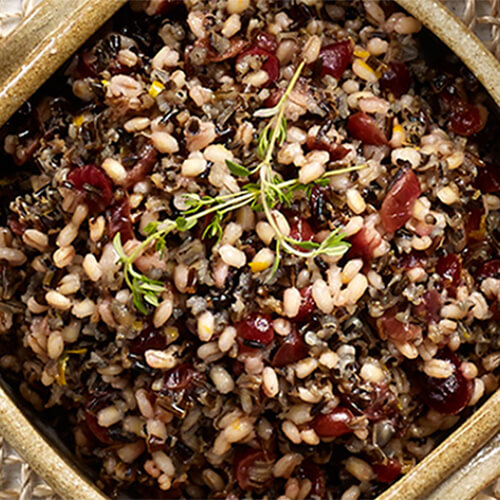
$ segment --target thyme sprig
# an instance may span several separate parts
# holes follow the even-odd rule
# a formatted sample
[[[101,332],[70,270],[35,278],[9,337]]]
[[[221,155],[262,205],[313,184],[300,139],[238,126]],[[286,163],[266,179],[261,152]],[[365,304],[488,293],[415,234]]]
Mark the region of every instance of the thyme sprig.
[[[149,223],[145,228],[146,238],[128,254],[124,250],[119,232],[112,241],[119,260],[123,265],[124,280],[132,291],[134,304],[141,313],[148,314],[147,305],[158,306],[160,296],[167,289],[161,281],[151,279],[135,269],[134,262],[144,251],[151,247],[162,253],[166,250],[166,236],[173,231],[183,232],[191,229],[201,220],[211,216],[202,236],[220,239],[223,233],[223,220],[229,214],[247,205],[258,211],[263,211],[275,234],[275,259],[270,271],[269,278],[273,277],[278,270],[283,252],[303,258],[314,258],[321,255],[333,257],[338,257],[344,254],[350,246],[344,239],[344,235],[339,228],[335,229],[321,242],[296,240],[283,232],[277,219],[280,215],[276,207],[292,205],[295,192],[302,191],[309,197],[314,185],[327,185],[331,176],[352,172],[366,167],[362,165],[329,171],[312,183],[304,185],[298,179],[284,180],[273,168],[273,159],[276,146],[280,146],[285,142],[287,135],[287,122],[285,116],[286,105],[305,65],[301,62],[278,103],[271,108],[263,108],[256,111],[253,117],[270,119],[259,134],[257,146],[257,155],[260,161],[254,168],[249,168],[231,160],[226,160],[226,164],[230,172],[237,177],[251,177],[258,174],[258,181],[245,183],[238,192],[214,196],[203,196],[193,193],[186,193],[183,197],[184,209],[181,216],[175,219]]]

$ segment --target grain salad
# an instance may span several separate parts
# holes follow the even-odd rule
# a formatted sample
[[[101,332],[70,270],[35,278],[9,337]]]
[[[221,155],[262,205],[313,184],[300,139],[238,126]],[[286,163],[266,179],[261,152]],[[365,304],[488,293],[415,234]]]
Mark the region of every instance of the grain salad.
[[[58,428],[79,461],[94,470],[97,484],[110,495],[138,498],[277,498],[281,500],[373,498],[419,462],[500,385],[500,183],[498,122],[479,83],[413,19],[389,1],[251,0],[153,0],[128,4],[5,126],[0,136],[10,173],[3,185],[0,237],[0,368],[5,379],[41,414],[58,415]]]

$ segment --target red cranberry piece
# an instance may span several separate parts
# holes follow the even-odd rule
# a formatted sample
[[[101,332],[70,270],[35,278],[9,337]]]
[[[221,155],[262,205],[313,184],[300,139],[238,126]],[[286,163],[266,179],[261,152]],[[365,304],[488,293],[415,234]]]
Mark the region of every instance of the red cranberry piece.
[[[312,296],[312,287],[308,286],[301,289],[300,288],[301,302],[298,313],[293,319],[296,321],[302,321],[307,319],[313,313],[316,308],[316,305]]]
[[[488,261],[481,264],[474,276],[476,280],[479,280],[490,277],[500,278],[500,259],[494,259],[489,261]]]
[[[374,250],[382,243],[382,239],[379,233],[374,230],[369,230],[365,227],[362,227],[360,231],[359,231],[349,239],[351,246],[348,254],[350,258],[360,257],[368,261],[372,259]]]
[[[295,240],[300,242],[309,241],[313,241],[315,234],[310,225],[304,218],[298,216],[294,216],[289,222],[290,226],[290,232],[289,236]],[[296,246],[297,250],[307,252],[308,250],[299,248],[301,247]]]
[[[451,112],[450,127],[452,131],[461,136],[470,136],[479,132],[485,127],[487,119],[487,111],[483,106],[470,104],[471,103],[462,102],[457,106],[453,106]]]
[[[80,52],[77,56],[76,74],[79,78],[92,77],[96,77],[98,73],[97,64],[97,56],[92,52],[87,50]]]
[[[407,67],[404,63],[397,61],[390,62],[386,71],[382,75],[380,81],[381,88],[386,91],[392,92],[393,95],[397,98],[408,91],[411,85],[412,81],[410,74]]]
[[[328,74],[337,79],[340,78],[352,60],[353,54],[353,44],[349,39],[344,41],[338,42],[326,46],[321,49],[319,55],[319,59],[321,62],[321,77]]]
[[[160,329],[154,328],[152,324],[148,324],[140,333],[139,335],[130,342],[129,349],[131,353],[141,355],[150,349],[155,349],[160,350],[165,348],[167,344],[166,338]]]
[[[348,120],[347,129],[353,138],[357,139],[368,145],[385,145],[387,142],[387,138],[384,132],[380,128],[374,118],[363,112],[358,112],[351,115]]]
[[[296,331],[294,331],[286,336],[284,340],[276,352],[272,360],[272,365],[275,367],[282,367],[288,364],[296,362],[306,357],[309,351],[308,347],[300,336]]]
[[[412,253],[403,255],[400,260],[400,265],[404,270],[408,270],[412,269],[416,267],[424,267],[428,259],[425,253],[413,251]]]
[[[162,0],[158,2],[151,2],[146,12],[149,16],[158,15],[163,15],[168,13],[175,7],[182,4],[182,0]]]
[[[376,475],[379,482],[388,483],[392,483],[397,477],[401,475],[402,468],[401,464],[398,460],[394,459],[389,459],[383,464],[374,464],[373,469]]]
[[[455,254],[449,254],[445,256],[440,257],[436,265],[436,272],[440,275],[443,280],[443,285],[447,288],[455,288],[459,284],[461,277],[462,268],[462,264],[460,258]]]
[[[348,154],[349,150],[342,145],[337,144],[329,142],[316,138],[318,137],[308,136],[307,135],[306,144],[310,151],[317,150],[327,151],[330,155],[330,161],[340,161]]]
[[[254,42],[254,46],[258,47],[270,53],[274,54],[278,47],[278,43],[275,36],[267,32],[261,31],[257,36]]]
[[[250,314],[247,318],[237,323],[236,328],[240,339],[246,347],[261,348],[270,344],[274,337],[274,332],[270,315],[266,314],[260,314],[255,312]]]
[[[249,448],[248,447],[237,451],[235,455],[234,464],[234,474],[240,488],[245,491],[252,490],[260,490],[266,487],[271,478],[268,474],[262,475],[263,470],[269,470],[272,465],[272,460],[265,451]]]
[[[441,308],[441,297],[440,293],[435,290],[429,290],[424,293],[422,298],[422,302],[417,306],[413,307],[414,314],[419,318],[428,322],[434,323],[439,321],[440,317],[439,313]]]
[[[12,232],[18,236],[22,236],[27,228],[26,228],[24,224],[22,224],[16,216],[9,216],[8,219],[8,225]]]
[[[491,321],[496,322],[500,322],[500,306],[498,302],[494,302],[490,308],[491,311],[493,315],[491,319]]]
[[[131,218],[131,213],[130,204],[128,198],[124,198],[121,202],[114,203],[111,208],[108,220],[109,231],[111,240],[119,231],[122,243],[134,238],[134,233]]]
[[[339,437],[343,435],[352,433],[352,429],[348,425],[354,417],[352,413],[349,409],[341,407],[335,407],[330,413],[317,415],[313,420],[311,424],[312,427],[319,437],[330,438]]]
[[[470,399],[472,392],[472,385],[470,381],[465,378],[460,370],[460,360],[456,354],[446,348],[435,356],[439,359],[450,361],[454,365],[455,369],[454,373],[447,379],[431,377],[425,374],[421,373],[421,397],[429,407],[440,413],[447,414],[457,414],[465,408]]]
[[[243,58],[247,56],[258,56],[263,59],[262,69],[268,74],[268,80],[261,86],[265,87],[269,85],[273,82],[279,77],[280,67],[279,61],[276,56],[269,52],[257,46],[256,46],[244,52],[238,56],[237,62]]]
[[[78,191],[85,195],[85,200],[88,205],[90,212],[95,213],[102,212],[110,203],[113,197],[112,182],[105,172],[101,168],[94,165],[86,165],[86,166],[75,168],[68,174],[67,179]]]
[[[85,406],[85,420],[89,429],[96,438],[101,442],[109,445],[115,443],[109,432],[109,429],[98,424],[97,417],[98,412],[103,409],[112,404],[112,394],[108,393],[99,393],[97,394],[91,395]]]
[[[395,318],[395,311],[389,310],[381,318],[377,320],[377,325],[381,338],[385,339],[386,338],[399,343],[403,343],[414,339],[421,335],[422,329],[417,325],[410,323],[404,323]]]
[[[322,469],[311,459],[306,459],[301,465],[299,469],[299,476],[303,476],[311,481],[311,489],[309,493],[309,497],[313,497],[326,498],[326,480],[325,475]]]
[[[167,371],[164,375],[163,382],[163,386],[165,390],[174,391],[179,391],[189,389],[194,379],[199,374],[190,363],[183,363]]]
[[[500,166],[491,164],[488,164],[484,167],[479,169],[479,172],[475,180],[475,187],[483,193],[492,193],[500,191]]]
[[[381,207],[380,213],[383,225],[386,230],[391,233],[402,227],[411,217],[412,210],[415,202],[422,192],[419,180],[415,173],[410,169],[405,172],[397,179],[389,190],[385,197]]]
[[[158,153],[154,147],[150,144],[147,144],[141,151],[139,154],[139,159],[130,171],[128,172],[125,184],[125,188],[129,188],[133,186],[138,182],[143,181],[152,169],[156,162]]]

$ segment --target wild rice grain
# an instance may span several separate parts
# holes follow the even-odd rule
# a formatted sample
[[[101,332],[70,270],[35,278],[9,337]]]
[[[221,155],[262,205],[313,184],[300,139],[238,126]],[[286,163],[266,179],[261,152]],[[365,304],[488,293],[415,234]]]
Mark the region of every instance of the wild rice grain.
[[[53,307],[57,309],[65,311],[70,309],[72,305],[71,300],[60,293],[52,290],[45,294],[45,298],[48,304]]]
[[[279,391],[279,383],[277,375],[273,368],[269,367],[265,367],[262,373],[262,385],[264,393],[269,397],[273,397],[277,395]]]
[[[41,252],[47,251],[49,244],[48,236],[40,231],[33,229],[27,229],[23,234],[22,238],[24,243],[29,246],[36,249]]]
[[[102,269],[96,258],[93,254],[87,254],[84,258],[82,265],[85,272],[91,281],[96,282],[102,277],[103,273]]]

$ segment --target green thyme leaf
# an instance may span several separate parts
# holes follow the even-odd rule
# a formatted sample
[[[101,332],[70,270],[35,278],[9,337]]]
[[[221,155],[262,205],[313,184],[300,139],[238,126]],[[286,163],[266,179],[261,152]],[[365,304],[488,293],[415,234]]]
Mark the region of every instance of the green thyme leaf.
[[[235,162],[226,159],[226,164],[232,174],[241,177],[251,176],[251,171],[247,168],[238,164]]]
[[[295,246],[306,250],[312,250],[316,249],[320,247],[320,244],[317,243],[312,241],[301,241],[290,239],[286,240]]]
[[[178,231],[183,232],[187,231],[194,227],[197,223],[196,219],[193,218],[177,217],[175,221],[176,227]]]

